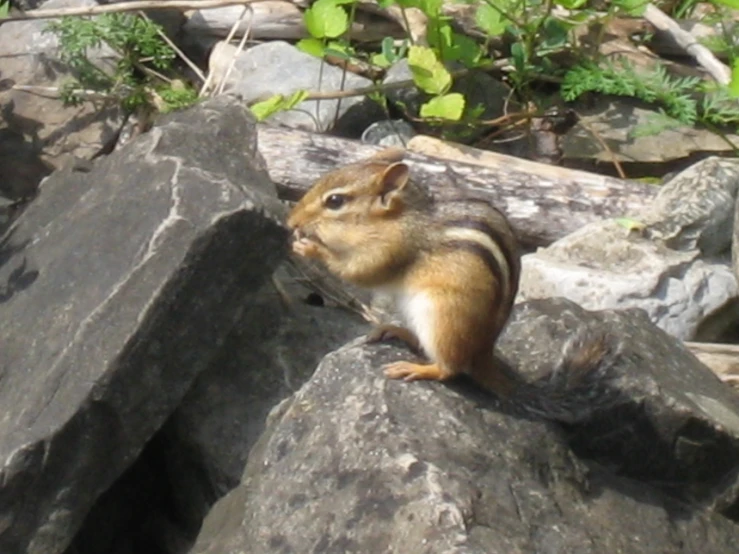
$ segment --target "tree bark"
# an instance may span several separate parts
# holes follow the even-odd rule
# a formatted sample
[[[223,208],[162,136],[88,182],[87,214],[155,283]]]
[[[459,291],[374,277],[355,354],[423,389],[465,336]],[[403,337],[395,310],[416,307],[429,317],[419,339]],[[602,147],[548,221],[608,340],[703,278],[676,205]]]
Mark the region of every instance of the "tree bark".
[[[507,215],[523,244],[528,247],[547,245],[593,221],[624,216],[638,218],[638,212],[656,196],[657,188],[653,186],[529,161],[500,154],[444,143],[423,137],[417,137],[412,140],[406,157],[415,180],[428,186],[433,195],[440,198],[458,195],[460,188],[489,201]],[[284,200],[297,200],[321,176],[336,167],[371,156],[383,148],[345,139],[300,131],[259,125],[259,150],[266,162],[268,171]],[[433,156],[417,152],[413,148],[431,152]]]

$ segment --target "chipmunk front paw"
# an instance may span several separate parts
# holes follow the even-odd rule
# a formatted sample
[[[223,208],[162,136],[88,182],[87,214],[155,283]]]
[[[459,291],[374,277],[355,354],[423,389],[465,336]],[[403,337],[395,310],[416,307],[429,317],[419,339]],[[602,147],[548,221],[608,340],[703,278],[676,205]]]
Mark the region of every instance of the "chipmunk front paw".
[[[321,258],[321,250],[319,244],[305,237],[303,237],[292,242],[292,251],[299,256],[310,258]]]

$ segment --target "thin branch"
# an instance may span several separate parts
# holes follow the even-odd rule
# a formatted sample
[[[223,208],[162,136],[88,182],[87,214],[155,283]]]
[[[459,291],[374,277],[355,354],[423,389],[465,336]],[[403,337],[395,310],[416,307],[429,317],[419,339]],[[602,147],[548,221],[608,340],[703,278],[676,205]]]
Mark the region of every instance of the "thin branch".
[[[625,180],[627,177],[620,162],[615,152],[612,150],[601,136],[592,126],[585,123],[580,118],[579,124],[588,131],[608,154],[611,159],[611,162],[614,166],[620,178]]]
[[[231,5],[246,4],[267,1],[266,0],[157,0],[137,0],[128,2],[75,8],[45,9],[32,10],[19,14],[0,18],[0,25],[6,22],[64,17],[69,16],[86,16],[143,10],[175,8],[185,10],[207,9]]]
[[[238,29],[248,13],[250,16],[247,28],[240,40],[236,50],[233,55],[227,69],[224,73],[220,82],[217,88],[217,94],[222,94],[228,79],[234,68],[238,57],[244,49],[249,36],[251,35],[251,27],[254,17],[253,10],[250,5],[245,5],[240,16],[237,21],[235,21],[226,40],[226,45],[234,37]]]
[[[369,86],[345,90],[329,91],[309,91],[306,100],[338,99],[364,95],[415,86],[413,79],[408,79],[391,83],[369,85]],[[478,70],[499,69],[501,65],[508,63],[508,59],[496,60],[491,66],[476,68]],[[470,72],[470,69],[461,69],[450,73],[454,78],[462,76]],[[252,104],[268,99],[272,95],[264,95],[252,100]]]
[[[205,76],[198,66],[188,58],[166,34],[161,29],[157,28],[157,33],[159,37],[169,45],[169,46],[198,77],[201,81],[205,81]],[[147,21],[151,22],[151,20],[144,11],[139,11],[139,15]]]
[[[648,4],[643,15],[646,20],[657,28],[673,37],[677,44],[689,54],[720,84],[727,85],[731,80],[731,69],[717,59],[709,49],[702,45],[688,32],[684,30],[672,19],[652,4]]]

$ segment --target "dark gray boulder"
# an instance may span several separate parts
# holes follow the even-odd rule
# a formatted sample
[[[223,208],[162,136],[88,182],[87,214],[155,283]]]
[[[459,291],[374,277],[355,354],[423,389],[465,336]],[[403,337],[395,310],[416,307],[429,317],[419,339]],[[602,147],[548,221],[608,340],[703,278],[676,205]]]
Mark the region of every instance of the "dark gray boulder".
[[[0,553],[52,554],[64,550],[96,498],[130,465],[150,438],[181,401],[197,375],[211,363],[229,332],[284,253],[285,233],[278,223],[281,207],[256,151],[255,123],[240,104],[223,97],[167,117],[159,125],[119,151],[86,167],[56,172],[43,183],[40,194],[3,238],[0,247],[0,407]]]
[[[585,326],[603,326],[621,340],[621,354],[610,383],[620,399],[576,426],[565,427],[521,416],[467,383],[405,383],[384,379],[379,365],[410,355],[394,344],[365,346],[360,339],[327,356],[307,384],[272,412],[265,432],[251,453],[241,484],[217,503],[207,518],[191,554],[251,553],[489,553],[533,552],[734,553],[739,536],[735,498],[739,437],[739,401],[712,373],[638,311],[592,313],[564,300],[530,302],[518,307],[501,343],[502,356],[534,377],[552,364],[566,340]]]

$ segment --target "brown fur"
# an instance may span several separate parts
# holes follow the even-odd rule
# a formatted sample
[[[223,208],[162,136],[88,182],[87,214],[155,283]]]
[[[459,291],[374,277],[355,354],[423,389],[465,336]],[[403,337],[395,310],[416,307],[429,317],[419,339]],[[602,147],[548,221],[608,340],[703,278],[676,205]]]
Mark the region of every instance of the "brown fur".
[[[491,207],[479,208],[462,216],[480,224],[461,225],[458,208],[453,216],[457,224],[447,224],[443,214],[409,181],[409,168],[400,161],[403,151],[392,150],[368,160],[338,169],[326,175],[313,186],[293,209],[287,224],[294,231],[293,250],[300,255],[319,259],[340,278],[364,287],[394,287],[407,294],[419,292],[431,300],[435,317],[433,334],[436,359],[429,365],[400,361],[385,368],[386,375],[393,378],[444,380],[465,371],[497,394],[509,393],[514,384],[507,375],[498,371],[493,362],[493,346],[509,316],[518,283],[519,259],[515,237],[504,217]],[[385,327],[373,334],[373,338],[396,336],[418,346],[419,340],[409,330]],[[451,241],[446,234],[451,227],[478,234]],[[339,209],[330,207],[328,199],[332,195],[342,195],[348,199]],[[480,256],[475,250],[485,249],[491,242],[500,249],[499,255]],[[502,267],[498,275],[511,275],[507,283],[501,283],[492,269],[496,263]]]

